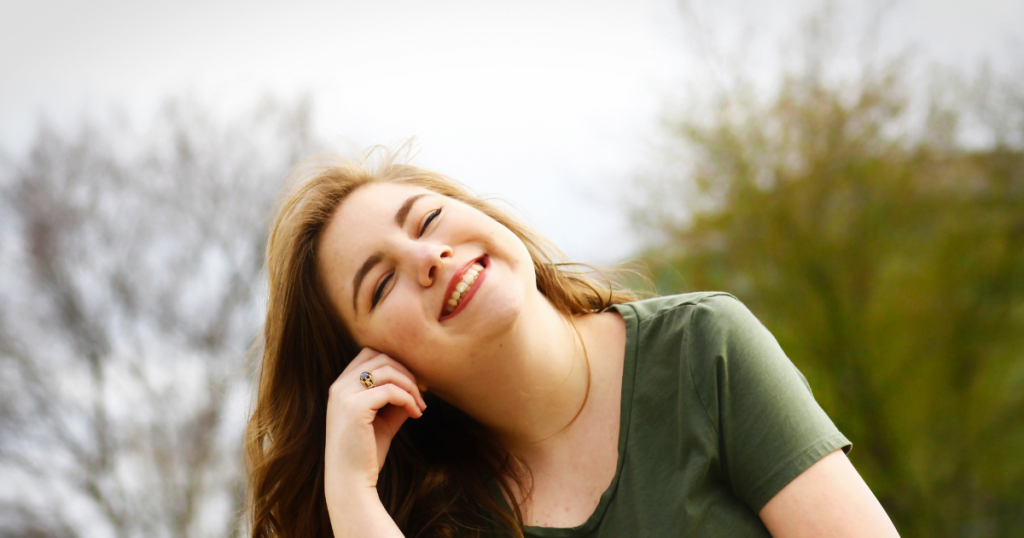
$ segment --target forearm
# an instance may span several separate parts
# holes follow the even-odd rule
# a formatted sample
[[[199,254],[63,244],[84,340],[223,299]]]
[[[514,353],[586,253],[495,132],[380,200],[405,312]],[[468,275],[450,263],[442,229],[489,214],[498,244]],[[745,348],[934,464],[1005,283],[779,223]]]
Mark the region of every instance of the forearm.
[[[346,495],[328,502],[328,509],[334,536],[338,538],[403,538],[402,533],[382,504],[375,489],[368,489],[363,491]]]
[[[426,405],[411,373],[398,362],[369,348],[364,348],[331,386],[328,402],[324,459],[324,493],[333,533],[336,538],[401,538],[403,534],[381,503],[375,486],[392,440],[406,419],[421,417]],[[369,387],[361,380],[366,373]]]
[[[899,534],[883,508],[842,451],[838,450],[814,464],[771,499],[760,512],[760,516],[774,538],[846,537],[872,537],[899,538]]]

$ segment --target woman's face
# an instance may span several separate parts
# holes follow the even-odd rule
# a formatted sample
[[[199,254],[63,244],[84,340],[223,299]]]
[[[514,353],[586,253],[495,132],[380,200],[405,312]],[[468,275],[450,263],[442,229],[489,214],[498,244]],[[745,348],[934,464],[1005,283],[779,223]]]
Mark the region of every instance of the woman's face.
[[[459,383],[459,379],[485,368],[491,346],[498,345],[515,325],[532,294],[539,295],[532,260],[523,243],[511,231],[473,207],[420,187],[393,183],[375,183],[358,188],[340,204],[324,232],[317,255],[318,267],[331,301],[358,344],[384,353],[408,366],[421,384],[440,389]]]

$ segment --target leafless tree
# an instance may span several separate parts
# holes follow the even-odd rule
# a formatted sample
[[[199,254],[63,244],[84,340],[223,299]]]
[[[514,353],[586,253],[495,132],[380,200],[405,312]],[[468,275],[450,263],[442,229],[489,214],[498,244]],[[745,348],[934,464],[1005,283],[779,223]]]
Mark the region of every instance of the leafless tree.
[[[270,210],[289,166],[316,147],[307,100],[287,105],[268,99],[236,120],[219,119],[192,100],[169,103],[152,126],[142,131],[111,122],[88,122],[72,135],[43,125],[27,156],[11,160],[0,176],[0,501],[0,534],[19,536],[237,536],[242,495],[240,438],[249,402],[251,376],[245,359],[257,336],[263,293],[263,249]]]

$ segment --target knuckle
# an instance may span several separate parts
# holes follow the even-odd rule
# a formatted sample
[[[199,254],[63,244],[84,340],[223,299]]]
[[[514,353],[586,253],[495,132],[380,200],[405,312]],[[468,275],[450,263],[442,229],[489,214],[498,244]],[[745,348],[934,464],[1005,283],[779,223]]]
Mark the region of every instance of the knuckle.
[[[340,379],[332,383],[329,389],[329,398],[340,398],[344,391],[344,387]]]
[[[386,365],[393,371],[409,377],[411,377],[411,374],[408,369],[404,367],[401,363],[394,359],[388,358]]]
[[[345,398],[336,400],[336,407],[344,414],[346,413],[350,405],[349,399]]]
[[[392,384],[387,385],[387,386],[391,394],[396,398],[402,401],[404,401],[409,397],[407,392],[401,388]]]
[[[328,401],[328,405],[332,406],[340,412],[340,416],[344,416],[349,414],[349,411],[352,404],[349,398],[339,398]]]

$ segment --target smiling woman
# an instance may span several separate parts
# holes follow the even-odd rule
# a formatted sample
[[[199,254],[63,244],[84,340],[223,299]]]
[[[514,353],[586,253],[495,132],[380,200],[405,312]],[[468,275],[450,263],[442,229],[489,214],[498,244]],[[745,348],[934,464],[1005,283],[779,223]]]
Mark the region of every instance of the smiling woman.
[[[445,177],[385,158],[374,168],[335,157],[317,157],[295,169],[291,191],[281,202],[266,251],[270,287],[259,392],[246,437],[252,536],[675,536],[681,534],[746,536],[895,535],[888,518],[842,452],[850,445],[816,404],[805,382],[768,333],[738,301],[723,293],[702,293],[637,301],[633,295],[572,269],[553,246],[520,222]]]

